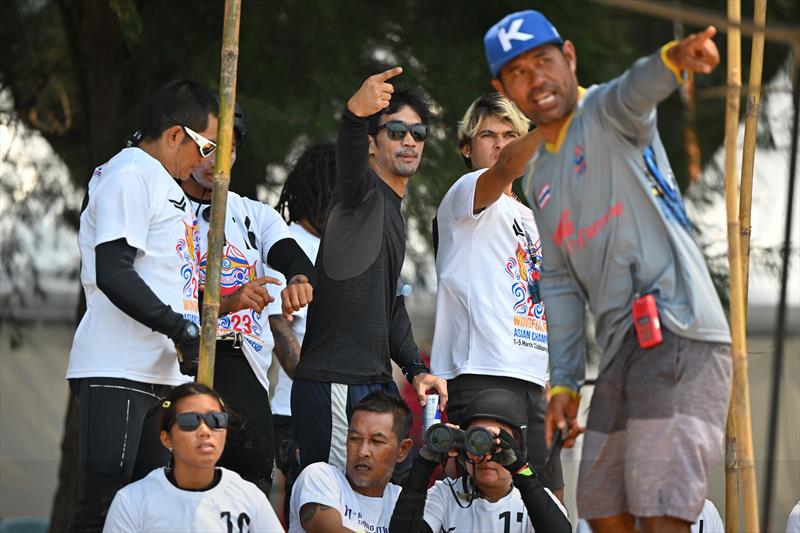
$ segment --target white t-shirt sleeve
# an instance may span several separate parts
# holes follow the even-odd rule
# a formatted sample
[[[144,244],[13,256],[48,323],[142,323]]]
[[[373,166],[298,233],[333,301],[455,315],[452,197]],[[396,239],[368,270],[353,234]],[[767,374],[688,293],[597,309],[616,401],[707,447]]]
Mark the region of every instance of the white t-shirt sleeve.
[[[103,533],[118,533],[122,532],[129,533],[135,533],[143,530],[143,525],[140,520],[138,511],[130,500],[126,491],[121,490],[116,493],[109,509],[103,528]]]
[[[304,469],[298,478],[292,492],[292,502],[293,516],[295,511],[299,513],[302,506],[308,503],[316,503],[339,509],[341,498],[339,483],[331,469],[335,468],[325,463],[315,463]]]
[[[90,201],[94,203],[96,232],[94,246],[124,238],[129,245],[140,250],[145,250],[150,222],[150,201],[152,193],[144,176],[134,171],[121,171],[112,174],[102,176],[97,186],[91,194]]]
[[[267,289],[270,295],[272,295],[274,299],[267,305],[266,312],[267,316],[279,315],[283,315],[282,305],[281,292],[286,286],[286,281],[284,276],[279,272],[265,266],[265,276],[273,277],[281,282],[280,285],[270,284],[267,285]]]
[[[432,531],[437,532],[441,530],[447,508],[446,497],[452,497],[447,488],[442,481],[437,481],[428,491],[423,517],[425,522],[429,525]]]
[[[701,531],[700,526],[700,522],[702,519],[702,533],[724,533],[725,529],[720,515],[716,507],[710,500],[706,499],[700,515],[695,523],[690,528],[691,533],[698,533]]]
[[[283,239],[292,237],[287,225],[281,216],[271,206],[247,198],[248,210],[253,213],[254,219],[257,215],[258,228],[248,228],[248,231],[257,231],[260,243],[262,256],[265,264],[268,264],[267,259],[272,246],[277,242]]]
[[[481,213],[477,214],[473,213],[474,198],[477,181],[480,176],[487,169],[482,169],[467,174],[463,176],[456,181],[448,192],[442,204],[446,211],[456,222],[460,223],[476,221],[480,218]]]
[[[800,502],[798,502],[793,508],[789,515],[787,519],[786,526],[786,533],[800,533]]]

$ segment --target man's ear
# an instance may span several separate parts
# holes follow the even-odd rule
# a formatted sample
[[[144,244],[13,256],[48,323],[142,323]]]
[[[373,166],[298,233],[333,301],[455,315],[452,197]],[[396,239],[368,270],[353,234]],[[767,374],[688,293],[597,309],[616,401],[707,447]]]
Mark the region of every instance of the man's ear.
[[[165,130],[162,134],[162,136],[166,141],[168,148],[174,148],[178,146],[178,145],[182,143],[186,135],[182,127],[177,125],[174,125]]]
[[[461,154],[466,158],[470,158],[471,156],[471,147],[469,143],[460,148]]]
[[[412,439],[406,438],[400,442],[398,455],[396,463],[401,463],[408,455],[413,445]]]
[[[569,40],[565,40],[562,49],[564,55],[573,73],[576,73],[577,63],[577,57],[576,50],[573,43]]]
[[[509,97],[505,91],[504,87],[502,83],[499,79],[496,78],[491,80],[491,84],[495,91],[505,97]]]
[[[376,142],[374,136],[370,135],[368,135],[368,151],[369,155],[374,155],[376,152],[377,147],[376,146]]]

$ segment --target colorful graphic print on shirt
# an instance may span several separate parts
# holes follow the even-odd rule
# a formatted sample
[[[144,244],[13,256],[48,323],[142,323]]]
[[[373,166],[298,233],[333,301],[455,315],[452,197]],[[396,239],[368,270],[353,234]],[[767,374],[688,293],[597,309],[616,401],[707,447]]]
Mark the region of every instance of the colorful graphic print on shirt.
[[[195,220],[190,226],[184,219],[184,235],[176,244],[175,251],[183,262],[180,268],[180,274],[184,281],[183,292],[183,317],[198,324],[200,323],[198,296],[201,275],[198,258],[199,242],[198,226]]]
[[[250,281],[256,278],[256,262],[248,263],[246,256],[234,245],[226,239],[222,261],[222,265],[220,277],[220,296],[228,296]],[[261,315],[254,310],[248,308],[219,317],[217,332],[219,337],[236,332],[243,334],[250,345],[258,352],[263,348],[262,329],[260,322]],[[207,251],[200,259],[200,285],[205,287],[205,271],[207,263]]]
[[[511,280],[511,291],[515,298],[513,321],[513,341],[514,345],[547,350],[547,328],[544,307],[538,296],[538,287],[540,275],[541,257],[541,243],[539,238],[534,242],[530,239],[530,235],[521,223],[515,220],[513,229],[517,237],[525,237],[526,243],[518,242],[514,254],[506,259],[504,267]]]

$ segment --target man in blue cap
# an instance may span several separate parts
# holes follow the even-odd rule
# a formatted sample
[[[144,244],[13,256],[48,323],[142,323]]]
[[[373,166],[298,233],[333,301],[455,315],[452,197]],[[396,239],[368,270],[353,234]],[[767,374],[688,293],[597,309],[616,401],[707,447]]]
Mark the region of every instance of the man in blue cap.
[[[596,320],[597,341],[604,351],[587,424],[577,492],[578,515],[589,520],[594,531],[635,531],[637,519],[643,531],[687,531],[703,507],[710,470],[721,457],[731,378],[730,336],[726,319],[702,255],[693,239],[690,225],[656,126],[656,106],[694,72],[708,73],[720,62],[713,40],[714,27],[666,45],[609,82],[583,90],[576,80],[577,51],[541,13],[530,10],[509,14],[486,32],[484,43],[494,88],[515,102],[538,127],[546,142],[531,160],[523,184],[541,233],[543,262],[541,288],[548,316],[551,394],[544,426],[548,443],[556,430],[565,436],[564,446],[571,447],[583,429],[578,424],[579,389],[585,377],[586,303]]]

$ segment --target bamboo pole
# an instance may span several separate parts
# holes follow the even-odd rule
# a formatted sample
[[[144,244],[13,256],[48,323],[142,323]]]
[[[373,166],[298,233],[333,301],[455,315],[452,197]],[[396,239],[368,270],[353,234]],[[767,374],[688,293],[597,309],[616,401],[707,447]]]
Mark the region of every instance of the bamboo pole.
[[[749,81],[745,115],[745,129],[742,162],[741,193],[739,215],[741,238],[743,288],[745,307],[745,317],[747,314],[747,303],[749,295],[749,277],[752,193],[756,139],[757,128],[761,102],[761,90],[764,44],[764,32],[756,32],[753,36],[752,42]],[[764,26],[766,15],[766,0],[754,0],[754,23],[758,26]]]
[[[737,167],[737,138],[739,119],[739,104],[741,85],[741,33],[738,25],[741,19],[741,0],[728,0],[727,7],[729,22],[727,38],[728,50],[727,73],[728,96],[726,103],[725,128],[725,192],[728,232],[728,248],[731,328],[733,364],[733,378],[729,420],[733,419],[733,427],[726,430],[726,439],[729,443],[732,435],[735,439],[735,446],[725,448],[737,452],[732,462],[737,463],[741,473],[743,494],[745,531],[755,533],[759,531],[756,487],[752,445],[752,436],[746,346],[741,246],[738,213],[739,197]],[[738,520],[734,515],[738,513],[738,501],[726,501],[726,521],[731,520],[726,526],[726,531],[733,531],[732,526],[738,526]],[[733,476],[726,475],[726,495],[730,493],[727,486]],[[726,457],[726,465],[731,463],[730,458]]]
[[[216,334],[220,300],[220,282],[228,188],[230,180],[231,156],[238,56],[238,48],[241,6],[240,0],[225,0],[225,7],[221,57],[220,102],[214,182],[212,194],[211,213],[208,238],[208,257],[206,265],[206,278],[204,295],[199,363],[197,381],[210,387],[213,387],[214,377]]]

